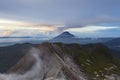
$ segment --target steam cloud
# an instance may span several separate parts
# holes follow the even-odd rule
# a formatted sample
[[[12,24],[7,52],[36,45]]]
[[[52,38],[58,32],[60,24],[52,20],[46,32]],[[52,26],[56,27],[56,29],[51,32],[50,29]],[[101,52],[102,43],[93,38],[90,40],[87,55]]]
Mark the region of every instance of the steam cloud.
[[[36,64],[35,62],[34,66],[31,68],[32,69],[27,72],[23,74],[13,74],[15,73],[11,74],[0,74],[0,80],[42,80],[42,73],[41,75],[42,71],[41,72],[42,68],[41,70],[42,66],[42,60],[39,58],[40,50],[36,49],[37,48],[33,48],[30,50],[30,54],[32,54],[32,55],[36,60]]]

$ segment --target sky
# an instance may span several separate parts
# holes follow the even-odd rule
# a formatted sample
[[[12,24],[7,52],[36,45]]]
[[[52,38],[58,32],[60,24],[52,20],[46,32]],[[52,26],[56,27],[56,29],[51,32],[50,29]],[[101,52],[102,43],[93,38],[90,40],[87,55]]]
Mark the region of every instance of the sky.
[[[120,37],[120,12],[119,7],[120,9],[120,0],[0,0],[0,37],[9,36],[17,36],[15,37],[24,36],[43,37],[53,37],[65,31],[68,31],[78,36],[79,37]]]

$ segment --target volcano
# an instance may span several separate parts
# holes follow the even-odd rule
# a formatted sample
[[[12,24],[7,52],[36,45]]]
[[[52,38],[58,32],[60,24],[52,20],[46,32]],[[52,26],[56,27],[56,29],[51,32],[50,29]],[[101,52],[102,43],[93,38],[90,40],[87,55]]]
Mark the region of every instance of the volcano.
[[[76,36],[68,32],[64,32],[62,33],[54,38],[54,39],[65,38],[74,38]]]
[[[64,32],[59,35],[48,41],[51,42],[60,42],[69,44],[70,43],[79,43],[80,41],[81,40],[74,35],[69,32]]]

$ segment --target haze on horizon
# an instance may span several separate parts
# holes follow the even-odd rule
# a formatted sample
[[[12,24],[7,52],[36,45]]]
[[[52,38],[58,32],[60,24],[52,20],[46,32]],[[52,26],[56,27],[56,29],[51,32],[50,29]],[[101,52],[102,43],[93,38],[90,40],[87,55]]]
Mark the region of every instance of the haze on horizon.
[[[48,37],[52,37],[57,35],[62,32],[67,31],[68,31],[80,37],[120,37],[120,12],[119,8],[120,6],[120,1],[118,0],[18,0],[3,0],[1,1],[0,2],[0,37],[9,36],[29,36]]]

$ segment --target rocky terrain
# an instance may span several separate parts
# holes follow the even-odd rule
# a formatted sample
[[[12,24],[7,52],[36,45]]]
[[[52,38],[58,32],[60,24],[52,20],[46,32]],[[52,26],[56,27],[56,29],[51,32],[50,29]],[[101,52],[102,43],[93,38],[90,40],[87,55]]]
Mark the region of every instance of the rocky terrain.
[[[7,68],[6,69],[2,69],[3,67],[0,68],[0,70],[2,73],[0,75],[0,80],[120,80],[120,60],[112,55],[111,51],[105,46],[101,44],[89,44],[85,45],[73,44],[53,43],[46,43],[48,42],[37,45],[27,44],[23,44],[19,45],[9,46],[10,47],[10,51],[9,51],[5,53],[8,54],[12,54],[12,52],[10,52],[12,50],[11,48],[15,48],[13,50],[18,51],[15,55],[10,57],[13,57],[9,59],[9,56],[5,57],[6,63],[4,64],[8,64],[7,63],[11,64],[11,66],[5,65],[0,61],[1,65],[2,65]],[[17,58],[18,54],[20,56],[19,59],[13,58],[16,56]],[[4,52],[0,52],[1,56],[2,54]],[[16,49],[16,46],[19,46],[19,48],[17,47]],[[14,59],[16,61],[13,63]],[[5,46],[4,48],[1,49],[5,49]]]

